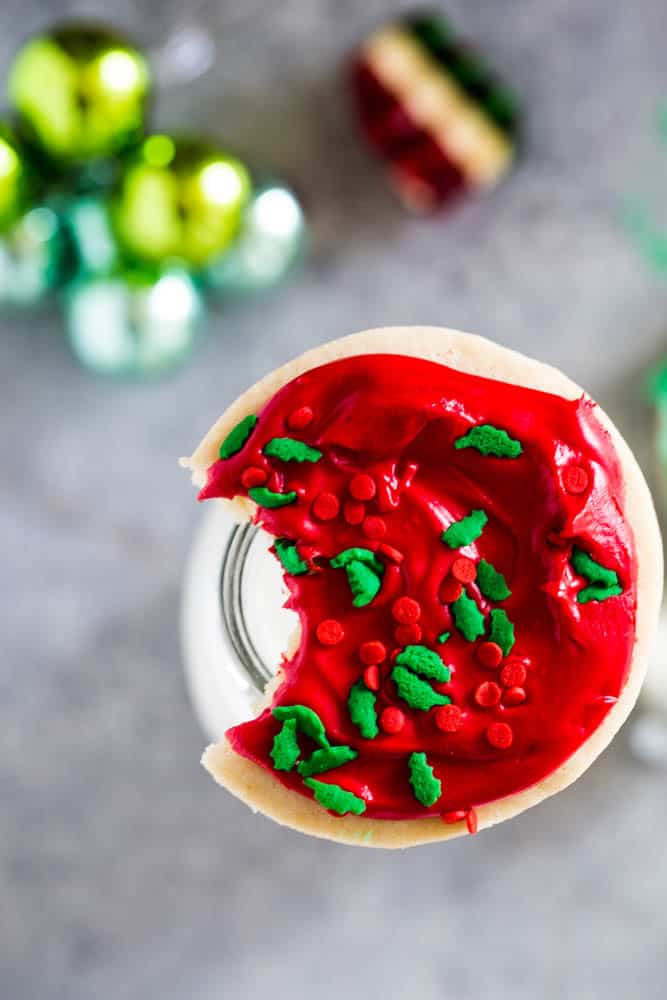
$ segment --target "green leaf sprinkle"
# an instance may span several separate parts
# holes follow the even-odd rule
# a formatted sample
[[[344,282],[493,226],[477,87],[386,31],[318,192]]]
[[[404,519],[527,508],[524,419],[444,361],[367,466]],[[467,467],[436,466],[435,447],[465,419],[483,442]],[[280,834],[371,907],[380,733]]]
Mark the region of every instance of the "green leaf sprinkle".
[[[411,707],[423,711],[427,711],[436,706],[450,703],[451,699],[447,696],[434,691],[430,684],[421,679],[404,666],[396,666],[392,671],[391,677],[396,684],[399,697]]]
[[[274,738],[270,755],[273,761],[275,769],[281,771],[291,771],[296,763],[300,755],[300,750],[297,738],[297,723],[295,717],[284,721],[281,728]]]
[[[477,565],[477,576],[476,581],[482,594],[490,600],[495,601],[501,601],[511,596],[511,592],[508,587],[506,580],[503,574],[496,570],[494,566],[482,558]]]
[[[377,714],[375,709],[376,697],[375,693],[368,688],[361,678],[351,686],[347,702],[350,719],[359,730],[362,736],[367,739],[373,739],[378,736]]]
[[[248,492],[250,497],[261,507],[269,509],[279,508],[290,504],[296,502],[297,498],[296,492],[292,491],[285,493],[281,493],[275,492],[265,487],[251,487]]]
[[[484,455],[507,458],[516,458],[520,456],[523,450],[520,442],[510,437],[505,430],[489,424],[482,424],[471,428],[469,432],[455,441],[454,447],[458,450],[470,447],[474,448]]]
[[[358,756],[357,751],[345,745],[315,750],[310,757],[299,764],[297,770],[304,777],[329,771],[353,760]]]
[[[488,520],[486,513],[482,510],[475,510],[463,518],[452,523],[441,535],[441,540],[453,549],[460,548],[473,542],[481,535],[482,531]]]
[[[241,450],[250,436],[258,421],[258,416],[250,414],[241,420],[229,433],[221,443],[219,451],[219,455],[221,459],[228,459]]]
[[[464,592],[451,606],[454,623],[466,640],[471,642],[485,633],[484,617],[477,606],[476,602]]]
[[[447,642],[451,635],[451,631],[445,631],[438,635],[436,641],[441,644],[443,644]]]
[[[273,437],[265,446],[263,451],[266,456],[276,458],[282,461],[310,462],[314,463],[320,460],[322,456],[322,452],[298,440],[288,437]]]
[[[501,648],[504,656],[508,656],[515,643],[514,626],[503,609],[495,609],[490,612],[490,621],[489,640],[498,644]]]
[[[371,567],[376,573],[382,573],[384,569],[383,563],[378,559],[372,550],[360,547],[353,547],[342,551],[331,559],[331,566],[334,568],[344,568],[351,562],[361,562]]]
[[[335,568],[344,567],[353,597],[353,606],[358,608],[366,606],[371,603],[381,588],[381,577],[385,567],[373,555],[373,562],[360,560],[347,557],[347,553],[355,551],[365,552],[370,550],[361,549],[357,550],[350,549],[331,559],[331,565]]]
[[[442,782],[435,777],[433,769],[427,762],[426,754],[422,752],[413,752],[409,758],[410,782],[415,797],[424,807],[430,807],[440,798],[442,791]]]
[[[341,816],[350,813],[360,815],[366,810],[366,804],[363,799],[337,785],[326,783],[313,778],[306,778],[303,783],[313,790],[315,800],[325,808]]]
[[[277,555],[283,567],[288,574],[293,575],[302,575],[308,572],[308,565],[299,555],[297,549],[296,544],[285,539],[276,539],[274,546]]]
[[[273,709],[273,715],[280,721],[294,719],[299,730],[323,748],[329,748],[330,744],[323,724],[318,715],[311,709],[304,705],[297,704],[289,706],[279,706]]]
[[[605,587],[598,585],[591,585],[583,588],[577,594],[576,599],[578,603],[583,604],[593,601],[602,601],[614,596],[618,596],[623,592],[623,588],[619,585],[613,585],[609,587]]]
[[[397,655],[395,662],[400,665],[408,667],[414,672],[437,682],[449,682],[451,674],[450,669],[444,665],[437,653],[422,645],[408,645]]]

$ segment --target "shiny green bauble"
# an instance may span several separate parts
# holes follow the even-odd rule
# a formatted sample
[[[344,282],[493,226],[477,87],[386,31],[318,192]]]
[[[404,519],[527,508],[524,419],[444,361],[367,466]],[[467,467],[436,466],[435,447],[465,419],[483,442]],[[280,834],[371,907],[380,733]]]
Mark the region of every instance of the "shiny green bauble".
[[[43,154],[63,164],[77,164],[112,155],[138,140],[142,133],[149,85],[149,72],[145,58],[137,48],[107,28],[93,25],[67,24],[31,38],[19,51],[10,69],[8,88],[10,101],[17,114],[20,133]]]
[[[51,290],[62,281],[71,264],[68,240],[63,232],[56,213],[46,206],[39,206],[25,213],[0,239],[0,305],[27,306],[36,304]]]
[[[239,230],[244,208],[250,197],[252,185],[248,170],[239,160],[204,142],[194,140],[174,139],[165,135],[152,135],[143,142],[122,175],[112,203],[112,219],[118,240],[127,253],[140,261],[149,262],[177,260],[194,269],[200,269],[231,245]]]
[[[282,282],[303,256],[307,235],[304,214],[297,198],[289,188],[274,182],[263,182],[254,192],[245,212],[240,232],[233,246],[210,263],[204,273],[205,282],[214,290],[227,294],[247,294],[264,291]]]
[[[0,233],[5,232],[23,213],[28,206],[30,191],[30,172],[18,141],[9,127],[0,122]]]
[[[144,377],[156,376],[176,367],[188,359],[201,326],[204,313],[203,299],[187,272],[172,267],[156,275],[146,271],[125,271],[109,276],[89,275],[74,282],[65,292],[64,301],[68,338],[74,354],[83,365],[96,373],[109,376]]]

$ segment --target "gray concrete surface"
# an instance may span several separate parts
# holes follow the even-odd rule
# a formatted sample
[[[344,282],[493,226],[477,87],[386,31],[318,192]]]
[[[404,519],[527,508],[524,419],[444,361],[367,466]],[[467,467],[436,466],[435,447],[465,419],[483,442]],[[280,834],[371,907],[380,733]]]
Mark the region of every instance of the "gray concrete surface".
[[[604,400],[645,456],[650,419],[636,393],[641,371],[666,343],[667,287],[639,261],[617,222],[622,197],[640,183],[645,169],[665,176],[665,160],[653,148],[653,112],[667,92],[664,4],[659,0],[614,5],[600,0],[451,0],[453,18],[523,93],[529,115],[524,161],[508,183],[492,196],[438,222],[406,219],[351,132],[336,74],[348,45],[394,8],[381,0],[294,0],[280,4],[201,3],[198,16],[219,44],[219,61],[205,78],[158,101],[159,122],[208,128],[294,180],[309,207],[314,232],[313,258],[291,286],[268,300],[219,308],[191,365],[169,380],[149,385],[98,382],[72,364],[53,312],[0,318],[2,656],[0,662],[0,995],[7,1000],[217,1000],[224,997],[505,1000],[665,997],[667,896],[665,775],[632,762],[622,738],[572,789],[493,833],[401,854],[364,852],[309,840],[256,817],[210,782],[197,763],[203,742],[187,701],[179,658],[177,619],[181,568],[198,511],[186,477],[175,464],[235,394],[266,370],[324,339],[382,323],[437,322],[474,330],[560,365]],[[0,12],[0,70],[25,32],[71,10],[106,14],[153,43],[188,13],[176,0],[81,4],[4,0]]]

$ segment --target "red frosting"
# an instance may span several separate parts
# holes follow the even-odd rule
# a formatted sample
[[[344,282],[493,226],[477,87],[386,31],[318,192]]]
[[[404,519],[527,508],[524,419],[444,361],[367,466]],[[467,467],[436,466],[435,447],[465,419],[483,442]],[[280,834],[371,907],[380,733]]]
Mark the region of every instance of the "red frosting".
[[[351,746],[358,757],[318,777],[363,797],[368,817],[408,819],[432,814],[468,816],[475,806],[515,793],[541,780],[570,757],[597,728],[622,689],[629,670],[634,636],[636,599],[636,557],[631,531],[625,520],[622,471],[609,435],[595,417],[595,404],[585,398],[574,400],[470,375],[425,360],[389,355],[366,355],[337,361],[302,374],[280,390],[261,410],[257,424],[238,454],[212,464],[201,498],[245,496],[249,468],[265,470],[270,489],[298,494],[296,502],[276,509],[258,509],[257,519],[272,535],[297,541],[297,551],[307,552],[311,572],[286,578],[290,607],[298,612],[302,628],[299,649],[284,666],[284,678],[272,705],[307,705],[319,715],[331,743]],[[397,637],[420,635],[421,644],[436,652],[452,672],[448,683],[428,682],[435,692],[448,695],[455,709],[419,711],[400,698],[391,674],[398,651]],[[280,725],[269,710],[226,734],[235,750],[268,769],[287,787],[313,798],[298,771],[274,771],[270,751]],[[384,567],[380,591],[368,606],[354,608],[345,570],[331,568],[328,560],[349,547],[372,549]],[[589,583],[569,563],[574,545],[617,574],[622,594],[578,604],[576,594]],[[502,428],[523,446],[516,458],[485,455],[472,447],[455,449],[454,442],[480,423]],[[377,737],[365,739],[350,718],[347,702],[352,685],[366,676],[376,688]],[[448,604],[462,589],[485,615],[487,634],[469,642],[457,628]],[[443,790],[434,805],[422,806],[410,785],[408,760],[423,751]],[[474,510],[483,510],[489,519],[475,542],[453,550],[441,540],[442,531]],[[323,453],[319,461],[285,461],[264,456],[262,448],[274,437],[295,437]],[[490,655],[488,625],[491,608],[503,608],[515,628],[515,644],[508,656]],[[472,571],[482,558],[503,574],[512,595],[498,602],[484,599]],[[338,497],[340,509],[330,519],[317,517],[317,497]],[[386,526],[383,534],[363,528],[372,517]],[[348,515],[363,504],[364,520]],[[305,753],[315,748],[304,736]]]

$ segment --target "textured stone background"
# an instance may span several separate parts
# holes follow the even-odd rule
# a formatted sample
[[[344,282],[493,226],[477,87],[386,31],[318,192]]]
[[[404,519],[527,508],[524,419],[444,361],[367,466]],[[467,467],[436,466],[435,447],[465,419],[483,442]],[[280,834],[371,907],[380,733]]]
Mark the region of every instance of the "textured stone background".
[[[667,91],[663,0],[618,4],[600,0],[450,0],[453,18],[523,93],[529,114],[525,158],[509,182],[484,202],[470,203],[445,221],[411,221],[398,208],[351,132],[337,77],[342,55],[376,18],[392,14],[392,4],[371,0],[183,4],[150,0],[70,5],[49,0],[3,0],[0,11],[0,70],[23,34],[66,12],[106,13],[153,44],[191,8],[219,42],[219,61],[207,76],[157,102],[161,124],[206,127],[293,179],[310,209],[314,233],[313,259],[291,286],[268,300],[218,309],[193,364],[169,380],[150,385],[98,382],[71,363],[54,313],[0,318],[1,498],[3,649],[0,665],[0,993],[9,1000],[207,1000],[220,997],[437,998],[511,1000],[664,997],[667,871],[665,778],[631,761],[623,737],[574,788],[491,834],[401,854],[366,852],[309,840],[256,817],[213,785],[197,764],[203,740],[186,699],[179,657],[177,625],[180,574],[197,510],[187,479],[175,464],[235,394],[268,369],[324,339],[383,323],[434,322],[471,329],[562,366],[603,400],[643,452],[650,420],[636,394],[640,372],[664,345],[667,288],[640,261],[618,225],[619,204],[647,170],[665,174],[652,140],[655,107]]]

